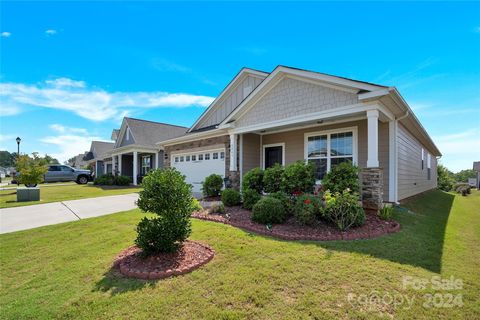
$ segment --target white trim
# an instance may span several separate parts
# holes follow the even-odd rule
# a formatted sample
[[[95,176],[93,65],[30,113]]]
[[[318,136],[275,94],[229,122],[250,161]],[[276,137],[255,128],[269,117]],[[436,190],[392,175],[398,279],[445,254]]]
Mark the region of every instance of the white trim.
[[[226,152],[225,148],[213,148],[215,149],[210,149],[202,150],[190,151],[182,150],[175,152],[174,150],[171,154],[170,152],[170,160],[172,164],[175,161],[172,161],[174,156],[178,156],[195,155],[207,153],[220,152]],[[227,156],[226,154],[225,157]]]
[[[352,149],[352,154],[353,164],[357,166],[358,160],[358,126],[353,126],[351,127],[346,127],[320,131],[304,133],[304,159],[305,163],[308,163],[308,138],[314,136],[327,135],[327,172],[329,172],[331,168],[331,161],[330,151],[331,145],[330,147],[331,140],[330,138],[331,134],[348,132],[352,132],[352,142],[353,140]]]
[[[240,181],[240,186],[242,185],[243,177],[243,141],[244,139],[243,134],[240,134],[240,142],[239,149],[240,147],[239,154],[239,163]]]
[[[378,141],[378,130],[379,114],[378,110],[374,109],[375,110],[368,110],[367,113],[367,168],[375,168],[379,167],[379,160],[378,153],[379,155],[378,148],[379,150]]]
[[[397,195],[397,138],[396,140],[397,134],[397,120],[389,121],[389,198],[388,196],[389,202],[396,203],[398,198]]]
[[[219,136],[227,135],[229,133],[228,132],[222,129],[220,129],[216,128],[208,131],[193,133],[175,138],[170,139],[162,141],[156,143],[160,148],[173,145],[179,144],[184,142],[188,142],[197,140],[211,138]]]
[[[139,152],[135,151],[133,153],[133,185],[137,185],[138,166],[138,153]]]
[[[237,171],[237,134],[230,134],[230,171]]]
[[[113,150],[108,152],[107,155],[114,156],[112,155],[124,154],[136,151],[138,152],[145,153],[154,153],[160,151],[156,148],[152,147],[141,146],[133,144],[125,146],[124,146]]]
[[[389,88],[384,88],[386,89],[382,89],[374,91],[358,94],[358,99],[360,100],[364,100],[378,98],[389,94],[390,92]]]
[[[118,174],[121,175],[122,175],[122,154],[118,154]]]
[[[267,144],[262,146],[262,165],[261,167],[264,171],[265,169],[265,149],[271,147],[278,147],[278,146],[282,147],[282,161],[281,165],[284,166],[285,166],[285,152],[286,154],[285,147],[285,142],[280,142],[282,143]]]
[[[159,167],[159,152],[156,152],[155,155],[155,169],[158,169]]]

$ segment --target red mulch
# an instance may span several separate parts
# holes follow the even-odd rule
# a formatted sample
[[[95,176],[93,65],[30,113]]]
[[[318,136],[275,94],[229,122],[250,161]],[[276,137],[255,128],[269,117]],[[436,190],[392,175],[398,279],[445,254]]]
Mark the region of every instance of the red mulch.
[[[208,202],[215,201],[221,201],[221,196],[206,196],[208,197],[204,197],[200,200],[202,201],[206,201]]]
[[[251,212],[240,207],[226,207],[226,214],[209,214],[205,211],[196,212],[192,214],[192,217],[204,220],[213,221],[231,225],[251,232],[274,237],[286,240],[312,240],[316,241],[339,240],[369,239],[378,237],[389,233],[393,233],[399,231],[400,227],[399,223],[394,221],[385,221],[379,218],[378,215],[367,212],[365,224],[360,227],[352,228],[344,232],[341,231],[332,226],[322,223],[314,227],[298,225],[293,218],[282,224],[276,224],[269,230],[262,224],[251,221]]]
[[[177,252],[173,253],[161,253],[145,257],[141,257],[141,249],[136,246],[132,246],[122,251],[115,259],[114,264],[124,276],[142,279],[160,279],[169,277],[175,275],[180,275],[188,273],[200,267],[210,261],[214,256],[214,251],[209,246],[193,241],[186,240]]]

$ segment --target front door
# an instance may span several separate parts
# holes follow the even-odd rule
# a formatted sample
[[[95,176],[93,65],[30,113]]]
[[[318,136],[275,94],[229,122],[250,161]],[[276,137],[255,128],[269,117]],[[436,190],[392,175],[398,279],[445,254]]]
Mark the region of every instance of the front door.
[[[265,169],[271,167],[277,163],[281,165],[285,165],[283,163],[283,146],[273,146],[269,147],[265,147],[265,161],[264,166],[265,164]]]

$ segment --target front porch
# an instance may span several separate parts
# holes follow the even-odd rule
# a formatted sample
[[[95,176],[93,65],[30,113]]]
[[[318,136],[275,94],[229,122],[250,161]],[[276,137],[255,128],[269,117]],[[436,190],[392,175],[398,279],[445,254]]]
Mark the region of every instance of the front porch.
[[[117,150],[112,153],[111,160],[112,173],[115,175],[120,175],[130,177],[133,185],[138,185],[143,177],[151,170],[161,168],[163,167],[163,151],[139,149]]]

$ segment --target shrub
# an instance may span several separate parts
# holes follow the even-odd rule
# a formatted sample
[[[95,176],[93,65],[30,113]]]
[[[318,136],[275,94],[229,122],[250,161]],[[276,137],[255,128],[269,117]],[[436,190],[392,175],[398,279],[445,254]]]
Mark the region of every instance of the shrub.
[[[200,204],[199,201],[195,198],[193,196],[191,201],[192,201],[191,205],[192,207],[192,211],[199,211],[203,210],[203,208]]]
[[[113,175],[109,173],[110,174],[105,174],[98,177],[94,180],[94,185],[106,185],[110,186],[112,185],[125,186],[129,185],[132,181],[130,177],[124,176],[113,176]]]
[[[255,190],[249,189],[243,189],[242,193],[243,203],[243,208],[247,209],[248,210],[252,210],[254,205],[261,199],[261,195]]]
[[[263,190],[263,183],[264,171],[259,168],[255,168],[250,170],[243,176],[242,187],[243,190],[249,189],[254,190],[258,193],[261,194]]]
[[[323,217],[334,225],[340,230],[345,231],[351,227],[360,226],[365,223],[365,212],[358,202],[358,194],[354,193],[352,194],[346,190],[341,193],[337,192],[333,194],[328,191],[325,194],[325,208],[323,211]]]
[[[144,217],[137,226],[137,237],[135,241],[136,245],[140,247],[146,255],[159,252],[172,252],[177,250],[183,241],[185,241],[191,232],[190,216],[194,209],[191,193],[191,186],[185,182],[185,178],[180,172],[173,168],[169,168],[161,170],[155,170],[149,173],[143,180],[143,189],[139,193],[139,197],[137,204],[141,211],[155,213],[158,217],[151,219]]]
[[[452,190],[454,183],[453,173],[448,170],[447,168],[440,164],[437,167],[437,185],[439,189],[445,191],[449,192],[448,191]]]
[[[287,215],[288,216],[293,214],[294,210],[295,202],[292,196],[290,196],[287,194],[283,192],[279,191],[279,192],[272,193],[267,196],[275,198],[281,201]]]
[[[315,225],[318,219],[321,214],[323,208],[321,200],[318,196],[316,196],[309,194],[304,194],[299,196],[298,196],[295,204],[294,213],[295,218],[300,224],[307,225]]]
[[[383,220],[391,220],[391,219],[393,215],[394,209],[392,206],[385,204],[384,205],[378,212],[379,217]]]
[[[264,171],[263,183],[264,187],[264,191],[267,193],[272,193],[280,191],[281,185],[281,181],[284,170],[282,166],[277,163],[273,166],[268,168]]]
[[[132,181],[130,177],[124,176],[115,176],[114,183],[115,185],[120,186],[128,186]]]
[[[44,180],[44,176],[47,172],[48,168],[46,164],[49,163],[44,159],[39,157],[37,153],[32,153],[32,157],[25,155],[21,155],[17,158],[16,163],[16,172],[20,174],[17,176],[17,180],[18,184],[33,185],[40,183]]]
[[[453,186],[453,190],[458,193],[464,195],[462,196],[466,196],[471,193],[471,188],[469,184],[467,183],[457,183]]]
[[[314,168],[311,163],[307,164],[303,161],[298,161],[294,163],[287,166],[284,171],[282,175],[281,184],[281,190],[289,194],[293,194],[295,192],[311,192],[315,183]]]
[[[258,223],[267,224],[272,223],[272,224],[276,223],[280,223],[284,222],[286,217],[284,208],[280,200],[276,199],[272,197],[264,197],[256,203],[253,207],[252,216],[252,220]]]
[[[241,203],[241,196],[239,192],[234,189],[228,188],[224,190],[223,190],[221,198],[224,205],[229,206],[235,206]]]
[[[358,174],[359,172],[358,167],[353,165],[350,161],[347,162],[343,162],[337,165],[333,166],[331,170],[327,173],[322,181],[322,185],[325,190],[329,190],[333,193],[337,192],[341,193],[348,188],[352,192],[358,193],[360,189]]]
[[[220,214],[224,214],[225,212],[225,207],[223,203],[214,203],[208,208],[207,212],[210,214],[216,214],[214,213]]]
[[[218,196],[219,195],[223,185],[223,180],[221,176],[216,174],[212,174],[208,176],[207,176],[202,184],[202,190],[204,195],[210,197]]]

